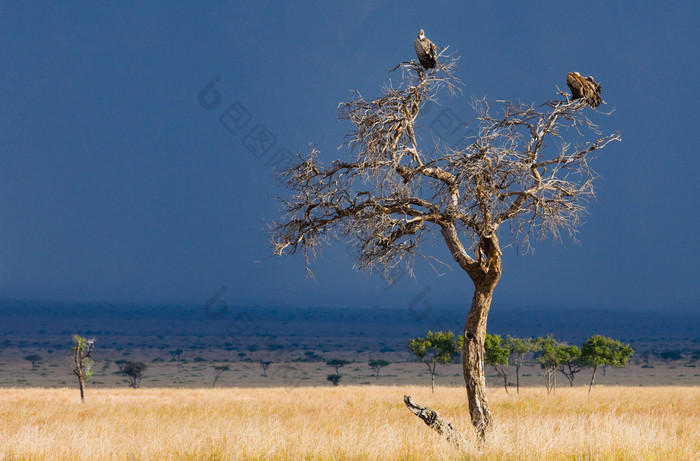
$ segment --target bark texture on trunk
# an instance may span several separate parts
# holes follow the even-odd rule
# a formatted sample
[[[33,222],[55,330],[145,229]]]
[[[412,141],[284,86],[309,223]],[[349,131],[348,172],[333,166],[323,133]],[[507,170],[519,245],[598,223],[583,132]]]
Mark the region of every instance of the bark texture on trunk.
[[[504,388],[506,393],[509,394],[508,385],[508,376],[502,366],[498,371],[497,369],[498,372],[504,380]]]
[[[589,387],[588,394],[590,395],[592,388],[593,384],[594,384],[597,367],[597,365],[594,365],[593,369],[592,376]]]
[[[493,292],[502,274],[502,263],[499,242],[494,230],[490,235],[482,236],[474,251],[475,259],[469,256],[457,236],[456,229],[450,226],[444,227],[442,233],[453,257],[467,273],[473,282],[475,289],[470,309],[467,315],[464,331],[464,341],[462,354],[463,364],[463,371],[467,393],[471,420],[476,432],[480,445],[483,444],[492,425],[492,417],[489,409],[485,391],[485,377],[483,361],[487,319],[492,299]]]
[[[408,409],[425,422],[428,426],[439,434],[443,436],[452,444],[454,448],[461,451],[465,451],[470,444],[463,434],[453,427],[451,423],[442,418],[433,410],[427,407],[414,403],[409,395],[404,395],[404,402]]]
[[[474,259],[469,255],[460,241],[454,224],[445,224],[441,232],[454,259],[469,276],[474,285],[475,290],[470,309],[467,315],[464,331],[464,341],[462,353],[463,365],[463,373],[465,381],[471,421],[475,429],[479,447],[483,445],[492,426],[492,417],[487,401],[484,367],[484,348],[487,319],[492,299],[493,292],[502,274],[502,264],[500,246],[494,229],[487,235],[481,237],[474,251]],[[411,407],[406,400],[407,406]],[[427,420],[421,417],[428,424]]]
[[[81,401],[83,402],[85,401],[85,397],[84,393],[85,383],[84,378],[80,375],[78,376],[79,380],[80,391]]]
[[[490,307],[494,286],[480,286],[475,282],[475,292],[471,308],[467,316],[464,332],[464,342],[462,354],[463,362],[463,371],[467,392],[471,422],[475,429],[479,442],[483,443],[492,424],[492,418],[487,399],[484,368],[484,345],[488,312]]]
[[[78,377],[79,383],[81,402],[85,402],[85,395],[84,391],[85,387],[85,377],[83,369],[83,362],[86,356],[83,355],[83,349],[77,343],[74,349],[74,364],[75,362],[74,374]]]

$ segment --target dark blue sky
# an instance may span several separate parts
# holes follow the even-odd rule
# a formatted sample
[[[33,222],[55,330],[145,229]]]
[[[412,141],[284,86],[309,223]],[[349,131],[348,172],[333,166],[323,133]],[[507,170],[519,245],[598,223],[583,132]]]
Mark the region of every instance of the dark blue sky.
[[[423,142],[432,142],[431,121],[445,109],[466,121],[472,117],[471,97],[541,103],[555,96],[556,87],[565,88],[565,73],[575,70],[600,80],[610,117],[594,116],[605,132],[620,130],[624,141],[608,146],[593,165],[600,175],[597,197],[575,243],[538,242],[534,255],[520,256],[512,249],[505,250],[504,275],[496,291],[495,305],[649,309],[695,309],[698,305],[698,184],[699,172],[696,75],[700,75],[698,44],[699,2],[631,2],[568,4],[559,2],[461,3],[354,2],[339,8],[324,2],[280,5],[275,2],[188,4],[154,2],[111,5],[2,2],[0,9],[0,298],[204,303],[225,285],[224,298],[228,304],[319,306],[405,306],[424,299],[434,304],[469,304],[473,285],[459,268],[443,269],[441,276],[419,261],[415,280],[404,277],[388,290],[380,276],[356,272],[342,242],[327,249],[313,265],[316,280],[306,277],[303,258],[271,258],[265,222],[276,218],[278,206],[270,196],[281,192],[272,179],[280,152],[296,152],[315,142],[332,160],[350,125],[336,121],[336,104],[353,96],[346,90],[358,89],[368,98],[400,75],[387,73],[397,62],[415,58],[411,43],[420,27],[439,47],[448,45],[462,57],[457,75],[465,83],[463,96],[430,108],[424,119]],[[198,102],[198,93],[213,80],[221,98],[218,106],[208,109]],[[253,129],[267,131],[270,151],[246,148],[246,136]],[[437,244],[433,254],[451,263],[446,250]]]

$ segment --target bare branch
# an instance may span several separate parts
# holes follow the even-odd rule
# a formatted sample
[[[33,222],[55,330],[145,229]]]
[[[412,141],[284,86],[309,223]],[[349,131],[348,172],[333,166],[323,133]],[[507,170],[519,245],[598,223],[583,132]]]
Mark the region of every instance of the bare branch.
[[[281,221],[270,226],[275,254],[304,252],[308,266],[322,244],[336,238],[346,239],[357,248],[357,267],[367,270],[381,269],[388,279],[403,263],[410,273],[415,257],[423,257],[420,244],[426,238],[443,238],[455,261],[473,278],[485,275],[500,262],[500,250],[496,235],[501,225],[508,222],[516,243],[528,250],[531,236],[561,238],[562,233],[573,237],[584,213],[587,200],[594,198],[593,182],[597,175],[589,165],[591,156],[611,142],[620,140],[620,134],[602,135],[597,127],[585,114],[590,108],[580,100],[553,100],[538,106],[506,102],[495,104],[482,100],[475,101],[477,135],[467,147],[458,151],[442,148],[429,155],[417,142],[415,128],[422,106],[444,90],[453,95],[460,86],[453,73],[457,60],[442,51],[436,68],[425,71],[417,61],[402,62],[392,70],[402,69],[403,80],[398,88],[386,88],[378,99],[367,100],[356,91],[356,99],[339,104],[339,118],[350,122],[353,128],[345,145],[352,157],[347,161],[336,160],[329,166],[322,164],[315,149],[300,157],[300,163],[285,172],[283,178],[293,196],[281,200],[283,215]],[[572,132],[582,142],[575,144],[566,140]]]
[[[409,395],[404,395],[404,403],[409,410],[425,422],[424,423],[439,434],[446,438],[447,441],[451,443],[455,450],[464,452],[470,447],[469,442],[464,435],[460,432],[448,421],[444,419],[435,411],[428,407],[415,403]]]

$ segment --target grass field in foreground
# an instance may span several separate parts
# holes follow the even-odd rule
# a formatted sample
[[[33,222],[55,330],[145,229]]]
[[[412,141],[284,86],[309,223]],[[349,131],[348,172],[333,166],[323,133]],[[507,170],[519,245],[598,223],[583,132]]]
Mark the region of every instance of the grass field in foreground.
[[[64,460],[130,459],[158,460],[169,459],[460,459],[459,454],[404,406],[401,396],[408,392],[418,403],[432,407],[473,439],[467,419],[465,392],[463,387],[438,387],[434,396],[427,387],[344,386],[336,387],[189,389],[87,389],[87,402],[81,405],[77,389],[0,389],[0,459]],[[490,404],[496,423],[495,432],[482,452],[472,451],[466,455],[470,459],[632,459],[667,460],[700,459],[700,387],[597,387],[589,397],[585,388],[560,388],[555,395],[547,395],[544,389],[527,388],[518,395],[506,395],[502,389],[490,388]]]

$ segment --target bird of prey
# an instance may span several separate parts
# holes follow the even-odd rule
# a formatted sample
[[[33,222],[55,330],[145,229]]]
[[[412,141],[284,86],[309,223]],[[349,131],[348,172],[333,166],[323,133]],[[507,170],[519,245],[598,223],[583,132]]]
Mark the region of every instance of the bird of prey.
[[[417,37],[414,42],[414,49],[421,65],[426,69],[430,69],[436,66],[437,51],[436,46],[425,36],[423,28],[419,32]]]
[[[567,74],[567,84],[572,94],[572,100],[583,99],[591,106],[595,108],[603,102],[600,95],[602,91],[600,85],[594,81],[593,77],[591,76],[585,78],[577,72],[572,72]]]

